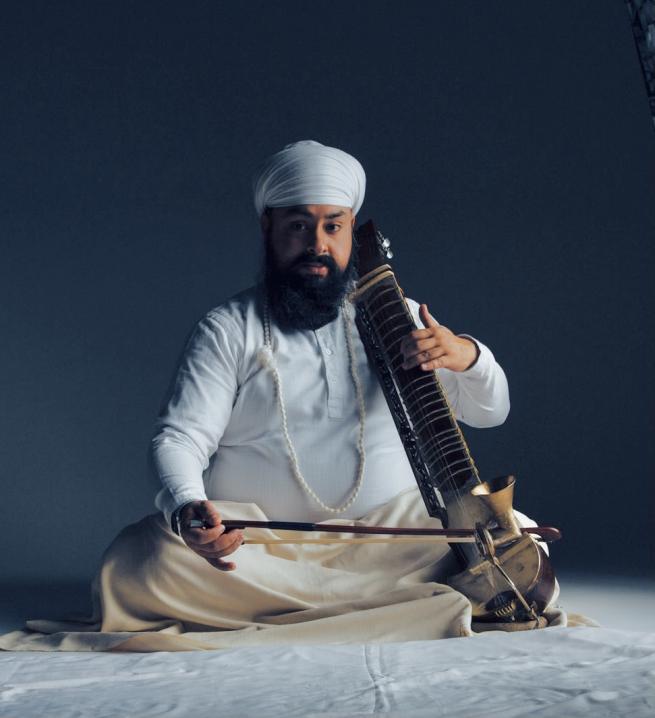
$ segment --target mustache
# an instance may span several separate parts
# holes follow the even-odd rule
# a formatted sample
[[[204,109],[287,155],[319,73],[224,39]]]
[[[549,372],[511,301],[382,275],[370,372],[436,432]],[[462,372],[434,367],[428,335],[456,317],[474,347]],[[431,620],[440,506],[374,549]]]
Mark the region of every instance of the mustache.
[[[331,256],[326,254],[318,255],[306,253],[295,259],[289,269],[294,269],[306,263],[318,264],[326,267],[334,272],[338,269],[336,262]]]

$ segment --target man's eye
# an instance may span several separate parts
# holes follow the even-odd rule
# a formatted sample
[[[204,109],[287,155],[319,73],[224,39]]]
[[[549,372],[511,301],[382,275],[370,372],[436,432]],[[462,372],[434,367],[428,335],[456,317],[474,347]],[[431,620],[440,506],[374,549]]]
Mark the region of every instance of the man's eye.
[[[326,226],[327,231],[334,232],[338,231],[340,228],[340,224],[331,223],[327,225]]]
[[[304,230],[305,226],[305,223],[301,222],[293,222],[291,225],[291,229],[294,231],[300,231]]]

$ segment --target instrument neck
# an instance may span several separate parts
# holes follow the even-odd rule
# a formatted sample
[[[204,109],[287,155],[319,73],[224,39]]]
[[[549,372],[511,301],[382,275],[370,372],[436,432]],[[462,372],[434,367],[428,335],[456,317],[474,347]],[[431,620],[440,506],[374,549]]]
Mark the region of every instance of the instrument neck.
[[[395,390],[402,401],[413,434],[417,443],[421,459],[427,468],[432,490],[438,492],[441,504],[445,506],[480,482],[477,469],[436,372],[427,372],[417,367],[407,370],[402,368],[401,340],[416,328],[414,321],[400,289],[390,268],[381,268],[371,277],[361,279],[355,295],[358,311],[358,323],[381,356],[392,378]]]

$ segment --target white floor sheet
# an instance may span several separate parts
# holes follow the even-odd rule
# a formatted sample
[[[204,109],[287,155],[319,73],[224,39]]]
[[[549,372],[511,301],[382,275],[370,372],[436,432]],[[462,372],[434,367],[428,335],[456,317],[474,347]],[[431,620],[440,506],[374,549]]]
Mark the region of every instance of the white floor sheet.
[[[572,582],[563,580],[562,605],[569,610],[585,612],[611,628],[555,628],[517,634],[491,633],[468,638],[376,644],[326,645],[160,653],[0,653],[0,718],[98,718],[119,716],[200,718],[226,716],[366,716],[378,713],[406,718],[484,718],[529,716],[566,718],[618,716],[655,717],[655,627],[652,616],[652,584],[635,583],[631,590],[609,582]],[[624,630],[630,622],[647,630]]]
[[[585,627],[572,629],[558,628],[519,634],[492,633],[472,638],[381,644],[251,648],[217,651],[136,654],[22,653],[0,654],[0,674],[3,686],[0,701],[0,714],[3,718],[60,717],[166,716],[204,718],[222,716],[365,716],[378,713],[407,718],[454,718],[539,716],[652,717],[655,713],[655,634]]]

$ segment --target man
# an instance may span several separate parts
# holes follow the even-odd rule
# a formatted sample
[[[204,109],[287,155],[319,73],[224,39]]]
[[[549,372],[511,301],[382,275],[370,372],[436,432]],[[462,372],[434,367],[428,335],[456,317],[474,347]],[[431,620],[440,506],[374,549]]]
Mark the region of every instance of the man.
[[[357,518],[416,484],[377,380],[367,362],[361,342],[352,328],[352,310],[345,298],[354,277],[353,228],[364,198],[365,174],[358,160],[339,150],[305,140],[288,146],[265,163],[254,182],[256,208],[260,218],[265,250],[265,273],[263,285],[247,291],[206,314],[189,343],[170,402],[159,420],[153,443],[153,460],[163,484],[157,503],[190,548],[219,570],[233,570],[237,564],[225,559],[239,548],[244,536],[240,530],[224,531],[218,511],[208,499],[256,502],[270,518],[316,522],[330,517]],[[408,300],[410,308],[422,327],[406,337],[402,345],[405,369],[418,365],[425,371],[437,370],[458,418],[475,427],[502,424],[509,410],[507,383],[503,371],[485,346],[438,324],[426,308]],[[265,307],[269,307],[273,349],[280,385],[261,364]],[[357,388],[350,376],[349,345],[354,353],[355,378],[362,384],[364,410],[358,418]],[[365,423],[363,447],[357,456],[357,437]],[[201,519],[208,528],[189,528],[191,519]],[[275,404],[281,392],[284,404]]]
[[[438,527],[440,522],[428,517],[389,410],[354,325],[354,309],[347,297],[355,275],[352,231],[364,198],[365,174],[357,159],[339,150],[308,141],[289,145],[267,160],[255,179],[255,204],[261,223],[265,253],[264,280],[207,313],[190,337],[152,443],[152,460],[163,486],[155,501],[161,512],[125,528],[106,551],[94,585],[94,615],[83,623],[31,622],[32,631],[11,634],[0,641],[3,648],[50,650],[182,650],[279,643],[415,640],[471,634],[469,601],[442,582],[454,569],[447,544],[397,542],[392,547],[358,541],[342,545],[295,545],[281,532],[248,528],[248,545],[231,561],[245,538],[240,530],[225,531],[221,519],[309,521],[362,519],[366,524]],[[404,367],[437,371],[457,418],[475,427],[492,426],[503,422],[509,410],[507,383],[503,371],[483,344],[439,325],[424,305],[407,300],[418,327],[402,343]],[[191,520],[200,519],[205,527],[192,528]]]

